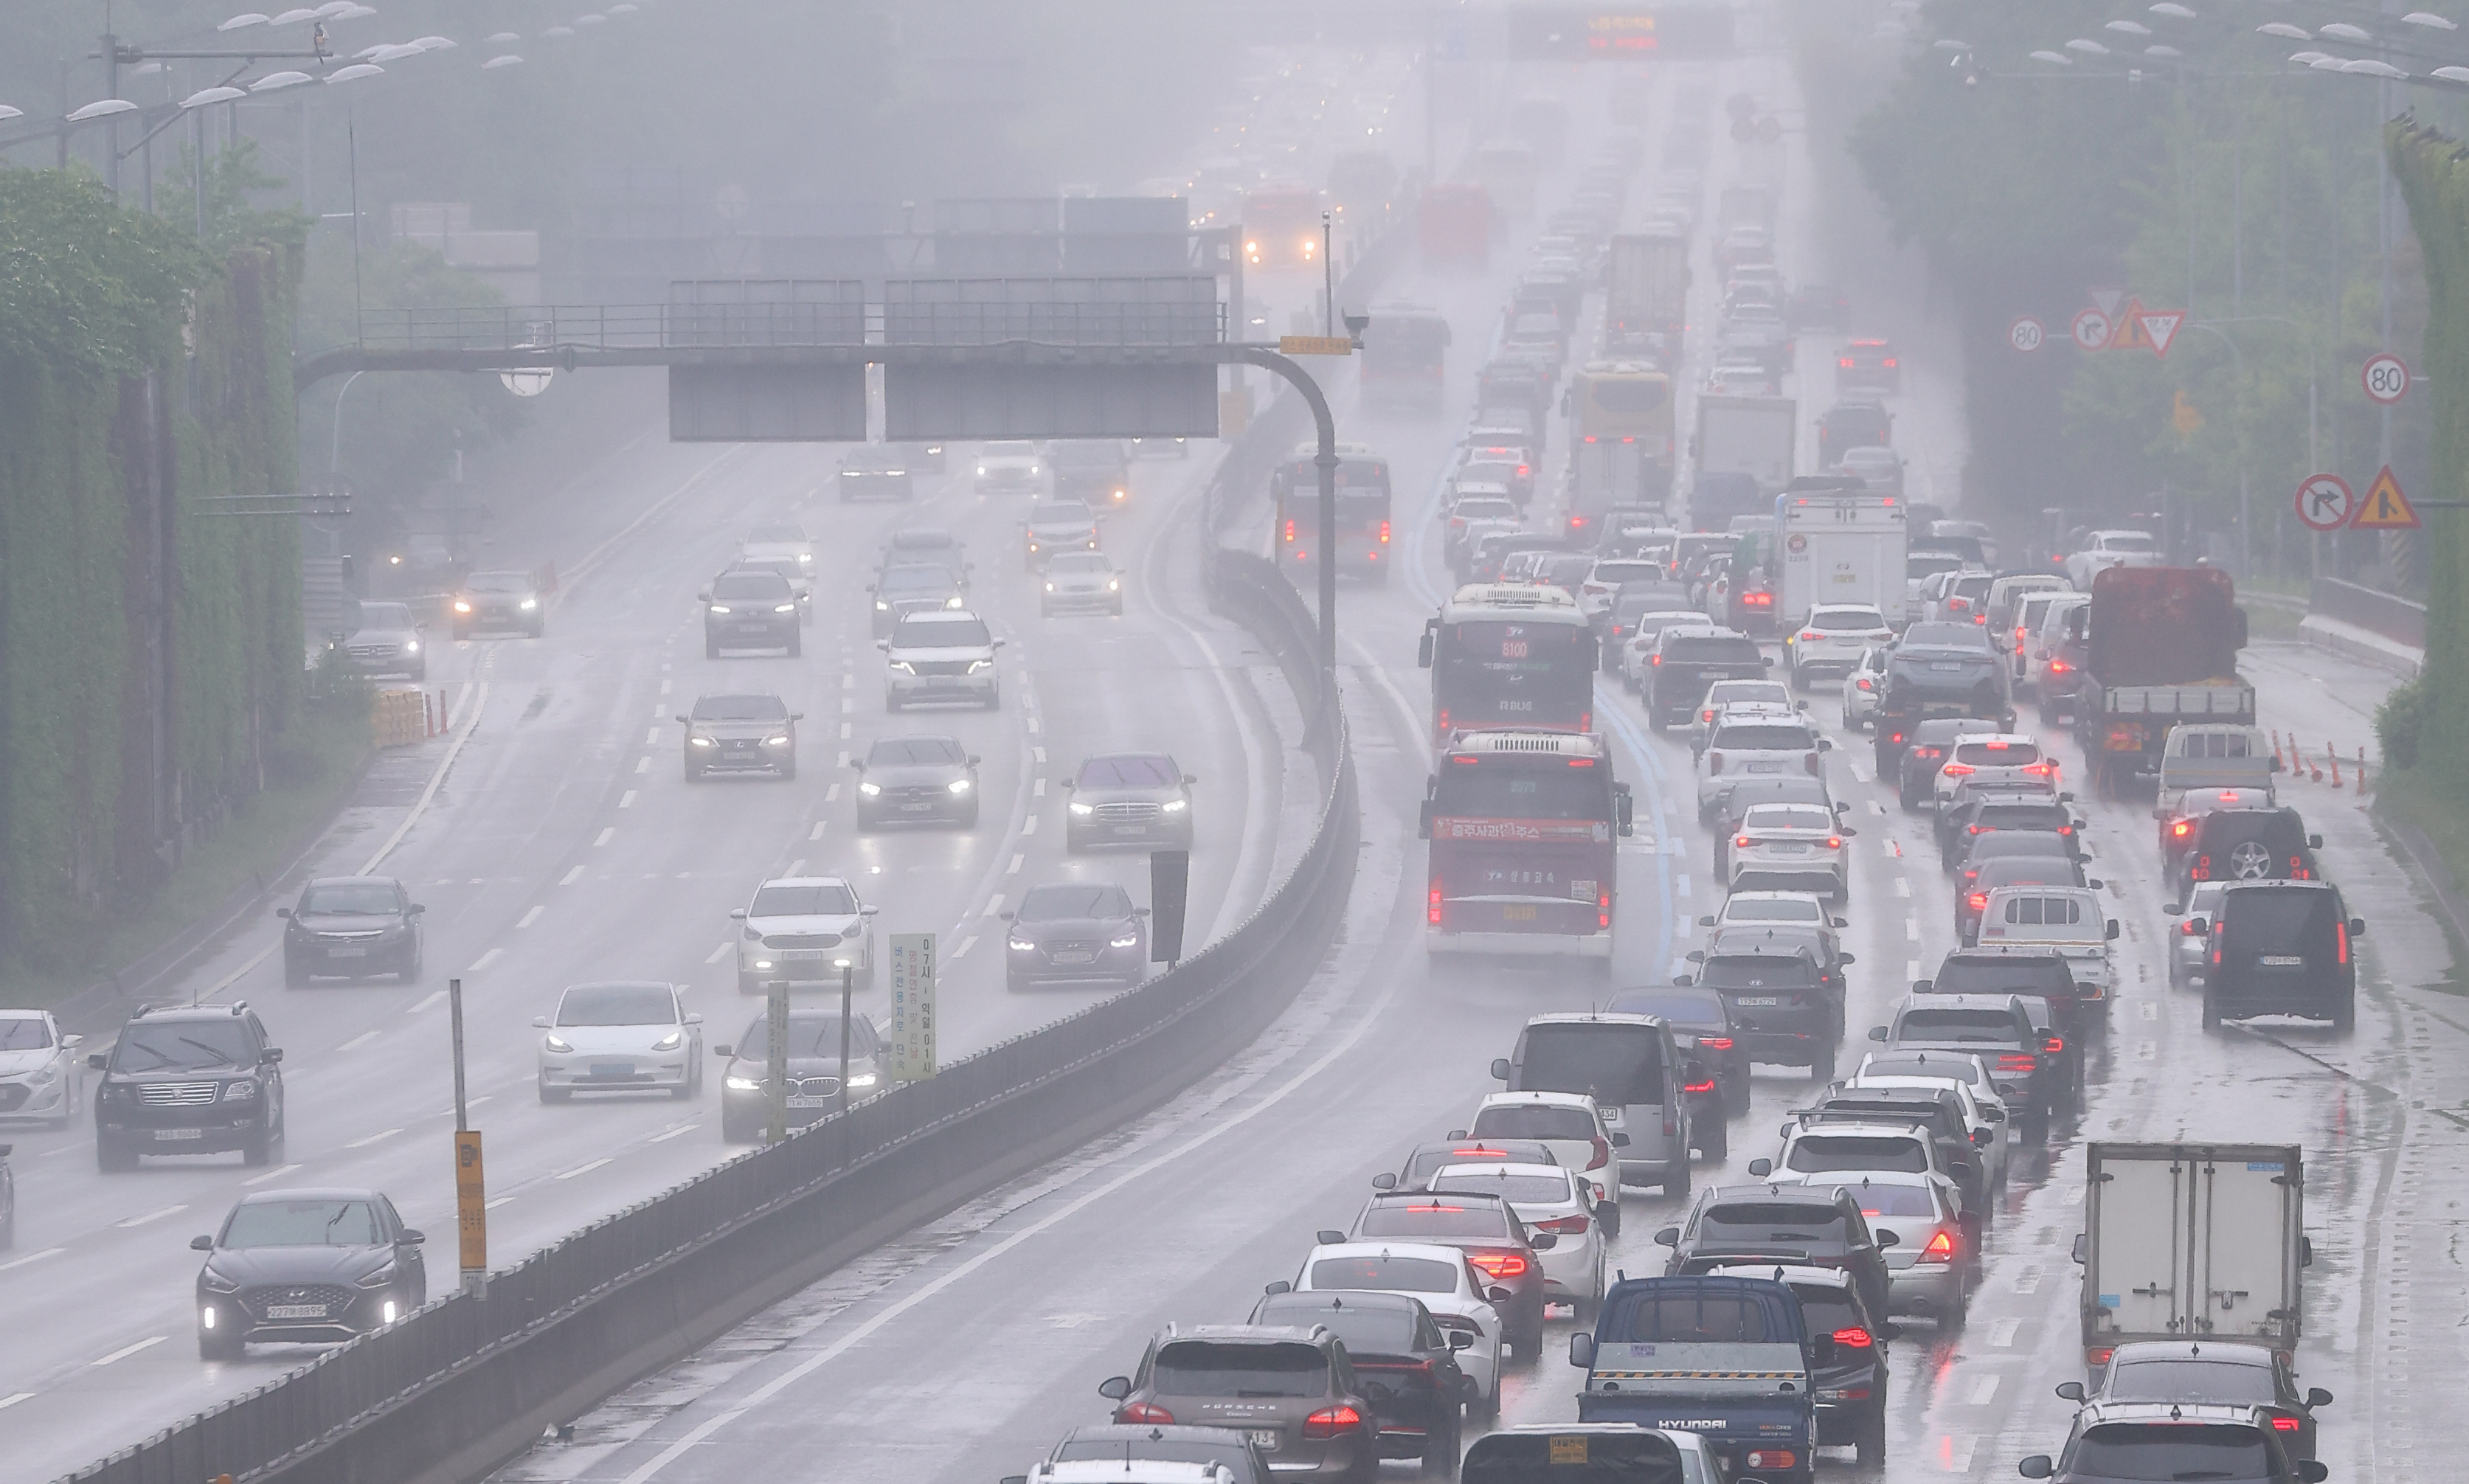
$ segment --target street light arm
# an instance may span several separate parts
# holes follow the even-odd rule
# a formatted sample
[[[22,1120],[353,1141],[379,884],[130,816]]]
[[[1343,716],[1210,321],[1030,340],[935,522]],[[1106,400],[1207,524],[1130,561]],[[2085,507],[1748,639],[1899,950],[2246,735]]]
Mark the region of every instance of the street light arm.
[[[1320,610],[1320,668],[1325,687],[1324,702],[1333,697],[1336,670],[1336,535],[1335,477],[1338,462],[1333,416],[1323,391],[1296,361],[1265,346],[1236,344],[1226,348],[1239,360],[1281,376],[1299,391],[1313,414],[1318,439],[1316,458],[1320,510],[1318,584]]]

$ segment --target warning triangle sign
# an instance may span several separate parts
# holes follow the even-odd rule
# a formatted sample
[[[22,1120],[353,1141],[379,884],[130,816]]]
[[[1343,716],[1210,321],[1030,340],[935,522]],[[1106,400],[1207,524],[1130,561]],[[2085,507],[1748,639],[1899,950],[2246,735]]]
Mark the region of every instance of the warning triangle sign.
[[[2135,316],[2135,323],[2157,356],[2164,358],[2175,335],[2186,318],[2185,311],[2138,311]]]
[[[2421,525],[2420,518],[2399,486],[2390,467],[2387,465],[2380,469],[2348,524],[2350,529],[2418,529]]]
[[[2150,332],[2144,322],[2149,315],[2137,300],[2130,299],[2125,308],[2115,318],[2115,330],[2107,348],[2111,350],[2153,349]]]

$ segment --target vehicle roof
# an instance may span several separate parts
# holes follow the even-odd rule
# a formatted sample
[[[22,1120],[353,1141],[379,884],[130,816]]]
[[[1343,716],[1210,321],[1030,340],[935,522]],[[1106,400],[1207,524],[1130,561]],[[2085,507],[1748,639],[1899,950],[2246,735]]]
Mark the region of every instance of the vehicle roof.
[[[927,624],[931,625],[955,624],[967,621],[983,623],[981,616],[970,609],[952,609],[931,610],[905,615],[900,622],[904,625]]]
[[[2266,1426],[2263,1410],[2256,1405],[2189,1402],[2172,1403],[2130,1403],[2094,1401],[2085,1403],[2079,1414],[2079,1425],[2083,1429],[2105,1425],[2147,1423],[2190,1423],[2262,1427]]]
[[[1319,1326],[1228,1324],[1170,1324],[1161,1340],[1204,1339],[1218,1343],[1317,1343],[1326,1332]]]
[[[1466,1262],[1465,1251],[1456,1247],[1434,1243],[1386,1240],[1357,1240],[1342,1243],[1314,1244],[1306,1258],[1306,1263],[1324,1258],[1372,1255],[1422,1258],[1458,1266]]]
[[[1431,1178],[1438,1179],[1444,1176],[1503,1176],[1511,1175],[1567,1178],[1571,1173],[1566,1167],[1556,1164],[1506,1161],[1468,1161],[1455,1162],[1434,1172]],[[1490,1193],[1452,1190],[1450,1194],[1473,1194],[1482,1195]]]
[[[1787,1182],[1779,1177],[1771,1181],[1719,1185],[1708,1188],[1699,1202],[1700,1208],[1741,1202],[1764,1201],[1778,1199],[1815,1206],[1834,1204],[1838,1189],[1848,1188],[1839,1179],[1823,1186]]]
[[[1608,744],[1600,734],[1492,729],[1455,733],[1448,748],[1451,753],[1475,753],[1502,756],[1521,755],[1601,758],[1608,755]]]
[[[1040,1484],[1121,1484],[1129,1478],[1138,1484],[1218,1484],[1233,1476],[1231,1469],[1222,1464],[1143,1459],[1131,1460],[1093,1459],[1037,1463],[1031,1476]]]
[[[1981,1010],[2021,1009],[2024,996],[2012,993],[1943,993],[1931,991],[1911,993],[1898,1012],[1913,1009],[1959,1009]]]
[[[759,882],[757,888],[781,885],[800,885],[832,884],[846,886],[850,884],[847,879],[836,876],[797,876],[766,879]]]
[[[1528,1027],[1543,1024],[1586,1024],[1593,1023],[1655,1027],[1666,1024],[1661,1017],[1636,1013],[1603,1011],[1560,1012],[1540,1014],[1531,1016],[1527,1022]]]

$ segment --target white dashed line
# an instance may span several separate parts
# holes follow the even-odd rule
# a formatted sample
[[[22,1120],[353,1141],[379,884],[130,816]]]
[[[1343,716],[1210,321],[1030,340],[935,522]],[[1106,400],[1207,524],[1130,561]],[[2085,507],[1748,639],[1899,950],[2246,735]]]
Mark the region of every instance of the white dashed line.
[[[630,789],[623,794],[617,806],[620,809],[630,809],[637,796],[637,791]]]
[[[502,948],[492,947],[474,961],[467,972],[473,973],[479,972],[502,955]]]
[[[613,827],[604,827],[594,841],[595,848],[606,846],[613,836],[615,832]]]
[[[545,904],[534,904],[519,921],[517,925],[518,929],[528,928],[545,912]]]
[[[612,1162],[613,1156],[604,1156],[572,1169],[557,1174],[552,1177],[559,1180],[568,1179],[594,1171]]]
[[[36,1393],[29,1392],[18,1392],[0,1398],[0,1411],[12,1406],[34,1397]]]
[[[783,874],[788,877],[795,878],[802,875],[803,869],[807,862],[805,857],[796,857],[792,861],[787,869]]]
[[[299,1163],[288,1163],[273,1169],[243,1180],[243,1186],[250,1187],[281,1178],[303,1168]]]
[[[484,1204],[484,1210],[494,1210],[516,1199],[513,1196],[503,1196],[487,1200]]]
[[[2019,1330],[2022,1321],[2018,1317],[2010,1317],[1997,1320],[1991,1328],[1989,1341],[1994,1348],[2012,1348]]]
[[[335,1049],[339,1052],[348,1052],[367,1044],[379,1038],[380,1032],[376,1030],[370,1030],[346,1041]]]
[[[656,703],[651,714],[654,720],[667,719],[667,709],[664,703]]]
[[[1921,940],[1921,932],[1916,918],[1906,918],[1907,940],[1917,943]]]
[[[643,774],[648,773],[651,764],[651,760],[648,756],[638,760],[635,769],[635,774]]]
[[[835,803],[840,795],[841,785],[835,783],[827,788],[825,798],[826,803]]]
[[[65,1251],[63,1247],[53,1247],[35,1252],[0,1264],[0,1271],[6,1271],[32,1264]]]
[[[188,1209],[187,1203],[178,1203],[141,1215],[127,1218],[113,1223],[116,1227],[127,1229],[137,1227]]]
[[[1004,894],[999,893],[991,898],[981,915],[991,918],[997,916],[1004,902]]]
[[[663,1142],[689,1133],[702,1127],[701,1123],[689,1123],[653,1136],[646,1142],[653,1143]]]
[[[1047,763],[1048,759],[1046,749],[1040,745],[1032,748],[1034,762],[1041,765]]]
[[[945,957],[947,962],[956,961],[963,956],[976,940],[976,935],[972,934],[963,938]]]
[[[1973,1388],[1968,1398],[1969,1404],[1978,1406],[1991,1404],[1994,1401],[2000,1383],[2000,1377],[1993,1375],[1981,1378]]]
[[[717,964],[729,954],[732,945],[727,941],[723,941],[705,960],[705,964]]]
[[[155,1336],[131,1344],[90,1362],[93,1367],[105,1366],[144,1351],[166,1340],[167,1336]]]
[[[825,831],[825,822],[819,820],[813,826],[808,836],[809,841],[818,841],[823,838]]]
[[[396,1135],[403,1131],[401,1128],[389,1128],[355,1141],[348,1142],[344,1147],[348,1149],[358,1149],[376,1144]]]
[[[1044,797],[1046,790],[1046,779],[1040,777],[1033,780],[1032,797]]]
[[[648,730],[646,741],[647,744],[656,744],[660,741],[661,733],[660,728],[655,727]]]
[[[1006,868],[1006,875],[1017,874],[1026,859],[1024,855],[1015,855]]]
[[[1899,876],[1893,882],[1893,893],[1897,898],[1908,899],[1913,895],[1907,879]]]
[[[560,879],[559,884],[563,886],[572,885],[582,878],[587,868],[583,865],[579,864],[572,868]]]

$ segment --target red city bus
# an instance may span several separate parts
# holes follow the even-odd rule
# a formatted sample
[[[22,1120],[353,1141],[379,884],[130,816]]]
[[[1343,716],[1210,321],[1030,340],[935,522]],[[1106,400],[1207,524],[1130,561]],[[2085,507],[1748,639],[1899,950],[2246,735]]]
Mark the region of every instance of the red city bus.
[[[1270,185],[1250,192],[1243,202],[1241,220],[1246,265],[1270,270],[1320,266],[1322,259],[1324,200],[1321,193],[1302,185]]]
[[[1572,594],[1558,587],[1513,583],[1478,583],[1460,588],[1426,628],[1418,663],[1431,671],[1435,746],[1446,748],[1457,732],[1499,727],[1590,733],[1600,639]]]
[[[1375,583],[1385,583],[1391,564],[1392,490],[1388,464],[1362,445],[1339,444],[1335,482],[1337,501],[1337,562],[1339,573],[1360,576]],[[1291,567],[1315,562],[1320,549],[1321,521],[1316,444],[1304,444],[1271,474],[1278,559]]]
[[[1428,840],[1426,947],[1432,953],[1569,954],[1608,962],[1612,954],[1618,839],[1630,833],[1632,803],[1627,788],[1613,779],[1609,750],[1600,734],[1504,730],[1462,733],[1440,758],[1421,810],[1420,833]]]

